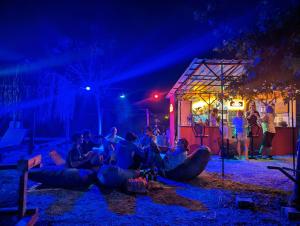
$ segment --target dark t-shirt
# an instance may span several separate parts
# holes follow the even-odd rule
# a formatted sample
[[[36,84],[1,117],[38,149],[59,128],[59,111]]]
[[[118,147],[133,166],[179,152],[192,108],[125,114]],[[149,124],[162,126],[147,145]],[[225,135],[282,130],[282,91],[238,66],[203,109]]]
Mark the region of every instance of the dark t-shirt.
[[[76,147],[71,147],[73,148],[69,151],[67,159],[67,163],[68,167],[72,167],[72,162],[76,162],[82,160],[83,158],[82,153],[81,155],[81,150]]]
[[[254,125],[258,125],[257,124],[258,117],[256,115],[252,114],[250,118],[248,118],[251,113],[249,112],[248,111],[246,115],[248,124],[250,127]],[[254,111],[254,113],[255,113],[259,116],[260,116],[258,111]]]
[[[89,153],[87,152],[92,151],[93,148],[96,147],[97,147],[101,146],[91,141],[87,142],[84,141],[81,145],[81,153],[84,154]]]

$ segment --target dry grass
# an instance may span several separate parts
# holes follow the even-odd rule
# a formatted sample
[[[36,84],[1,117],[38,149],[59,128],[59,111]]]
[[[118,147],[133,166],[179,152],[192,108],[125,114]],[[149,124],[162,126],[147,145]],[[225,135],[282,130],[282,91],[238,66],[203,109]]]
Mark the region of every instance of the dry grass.
[[[197,201],[187,198],[181,196],[176,193],[176,188],[167,186],[157,182],[150,182],[149,184],[148,193],[145,195],[148,196],[156,203],[164,205],[176,205],[184,207],[194,211],[206,210],[207,208],[201,203]],[[108,208],[113,212],[121,215],[134,214],[136,209],[136,195],[130,195],[114,190],[102,190],[102,193],[104,196],[108,205]]]
[[[52,190],[44,191],[48,193],[46,194],[51,194],[55,199],[55,201],[44,211],[49,215],[62,215],[72,210],[75,205],[76,201],[85,193],[80,191],[66,190],[58,189],[54,189]],[[43,190],[40,194],[40,196],[44,194]]]
[[[151,182],[152,184],[149,190],[148,194],[152,199],[155,203],[166,205],[176,205],[184,207],[194,211],[207,210],[207,208],[201,203],[197,201],[187,198],[181,196],[176,193],[176,188],[160,184],[156,182]]]
[[[236,182],[229,178],[231,177],[226,177],[223,179],[219,174],[215,173],[213,173],[203,172],[200,176],[188,182],[191,185],[207,189],[222,189],[240,193],[257,193],[270,195],[274,196],[281,195],[287,195],[290,193],[289,192],[281,190],[268,187],[260,186],[252,184]]]
[[[114,190],[111,191],[102,193],[104,196],[108,205],[109,210],[117,214],[124,215],[130,214],[134,214],[136,209],[136,198],[134,195],[130,195]]]

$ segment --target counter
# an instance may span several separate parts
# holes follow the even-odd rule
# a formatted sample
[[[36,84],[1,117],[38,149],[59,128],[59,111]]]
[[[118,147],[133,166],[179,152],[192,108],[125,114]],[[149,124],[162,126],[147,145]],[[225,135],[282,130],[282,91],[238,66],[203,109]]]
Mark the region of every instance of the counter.
[[[285,155],[293,153],[292,136],[292,128],[290,127],[285,128],[281,127],[276,127],[276,134],[273,140],[273,146],[272,155]],[[213,154],[219,154],[221,136],[219,131],[219,127],[205,127],[205,134],[208,136],[203,138],[203,144],[209,146]],[[180,126],[180,137],[187,139],[190,145],[196,144],[200,144],[201,140],[200,137],[196,137],[193,130],[192,126]],[[259,149],[263,136],[262,131],[259,131],[258,136],[254,138],[254,149],[257,150]],[[297,134],[297,130],[295,127],[295,142],[294,146],[296,149]],[[230,142],[234,142],[234,138],[232,140],[230,135]]]

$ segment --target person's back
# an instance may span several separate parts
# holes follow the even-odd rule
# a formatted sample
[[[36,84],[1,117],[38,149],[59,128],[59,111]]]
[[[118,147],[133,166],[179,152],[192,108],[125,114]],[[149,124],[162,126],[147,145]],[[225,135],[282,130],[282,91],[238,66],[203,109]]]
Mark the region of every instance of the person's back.
[[[136,139],[137,141],[137,136],[133,133],[131,132],[127,132],[125,140],[119,142],[116,149],[116,165],[124,169],[134,168],[138,168],[143,158],[143,156],[142,152],[135,143]]]
[[[235,118],[234,116],[232,123],[234,126],[235,131],[235,135],[244,133],[245,123],[245,121],[243,117],[241,116],[236,116]]]
[[[133,160],[134,154],[137,148],[138,147],[134,144],[125,140],[126,141],[120,141],[117,146],[116,151],[116,165],[120,167],[120,168],[127,169],[131,167],[133,163]]]

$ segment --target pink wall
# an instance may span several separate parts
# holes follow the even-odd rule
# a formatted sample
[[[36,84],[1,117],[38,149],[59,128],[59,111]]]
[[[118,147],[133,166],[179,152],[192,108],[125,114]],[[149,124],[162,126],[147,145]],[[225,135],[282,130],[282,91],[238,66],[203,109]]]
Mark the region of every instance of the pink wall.
[[[170,105],[174,106],[173,107],[173,108],[172,112],[169,105],[169,112],[170,128],[170,144],[173,148],[174,147],[175,135],[176,121],[175,123],[176,117],[175,118],[176,113],[176,110],[175,97],[174,95],[170,97]]]

